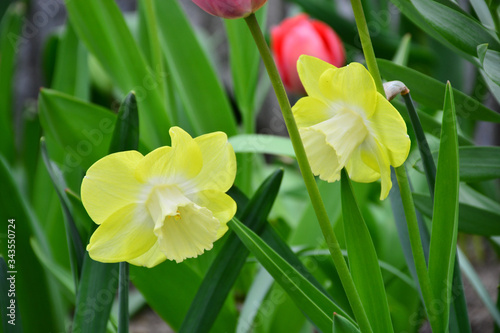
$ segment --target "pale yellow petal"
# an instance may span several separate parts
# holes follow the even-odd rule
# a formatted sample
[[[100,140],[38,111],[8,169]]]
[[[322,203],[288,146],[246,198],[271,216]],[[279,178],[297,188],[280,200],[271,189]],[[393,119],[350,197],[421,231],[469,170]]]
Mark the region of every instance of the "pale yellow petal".
[[[380,174],[377,170],[379,169],[375,159],[375,169],[366,163],[366,161],[373,161],[374,157],[371,156],[371,152],[366,149],[364,142],[353,152],[350,159],[346,165],[347,170],[350,178],[356,182],[367,183],[373,182],[380,179]],[[373,166],[373,162],[369,164]]]
[[[408,156],[411,144],[407,131],[406,125],[403,119],[399,113],[390,102],[385,99],[382,95],[378,94],[377,105],[376,110],[369,122],[369,126],[371,127],[374,134],[383,147],[387,148],[387,153],[391,165],[395,167],[402,165]]]
[[[81,191],[82,202],[89,215],[95,223],[100,224],[104,221],[112,214],[119,209],[127,205],[138,201],[142,185],[134,176],[136,167],[144,157],[138,151],[127,151],[111,154],[104,157],[92,165],[88,170],[82,182]]]
[[[153,222],[144,208],[133,203],[123,207],[107,218],[96,230],[91,237],[87,249],[91,258],[97,261],[104,262],[118,262],[131,260],[147,252],[155,243],[158,240],[154,233],[154,226]]]
[[[292,111],[298,127],[300,128],[312,126],[331,118],[334,114],[331,110],[328,104],[319,99],[312,97],[303,97],[293,106]]]
[[[190,179],[185,183],[179,185],[185,193],[197,192],[203,190],[217,190],[225,193],[233,184],[236,176],[236,159],[234,151],[231,145],[228,141],[226,133],[220,132],[214,132],[197,137],[194,140],[198,145],[201,152],[203,163],[201,170],[193,179]]]
[[[170,216],[166,217],[161,228],[155,228],[155,232],[158,237],[160,249],[168,259],[180,262],[187,258],[192,258],[197,256],[212,248],[214,243],[217,239],[220,223],[208,209],[192,204],[177,208],[180,214],[174,217]]]
[[[137,167],[136,176],[140,181],[161,184],[177,184],[192,178],[196,176],[200,171],[202,167],[202,155],[199,146],[190,135],[179,127],[172,127],[169,132],[172,139],[172,147],[162,147],[157,149],[146,155]]]
[[[331,69],[336,67],[315,57],[305,55],[301,55],[297,62],[297,68],[300,79],[306,91],[309,96],[318,98],[322,98],[322,93],[319,87],[319,78],[326,70]]]
[[[206,190],[201,192],[193,193],[187,197],[194,202],[197,206],[204,207],[211,211],[214,217],[219,220],[221,224],[218,231],[217,239],[223,236],[228,229],[227,222],[235,215],[237,206],[234,200],[228,195],[222,192],[214,190]]]
[[[361,152],[364,163],[380,173],[381,181],[381,191],[380,200],[384,200],[388,195],[392,186],[390,166],[390,162],[387,153],[386,149],[378,142],[376,138],[369,136],[362,147],[365,149]]]
[[[313,174],[320,177],[323,181],[333,182],[340,179],[340,172],[341,167],[338,160],[337,155],[333,147],[326,141],[326,137],[323,132],[316,130],[312,127],[308,127],[299,130],[302,138],[307,157],[309,161]]]
[[[151,268],[161,263],[167,259],[165,255],[161,252],[158,240],[147,252],[140,256],[134,259],[128,260],[129,263],[138,266],[142,266],[146,267]]]
[[[352,63],[347,66],[335,69],[329,69],[322,74],[319,80],[319,86],[323,98],[330,102],[331,108],[336,104],[340,103],[344,108],[348,108],[361,115],[365,119],[370,117],[374,112],[377,100],[377,93],[374,81],[370,74],[363,65],[356,63]]]

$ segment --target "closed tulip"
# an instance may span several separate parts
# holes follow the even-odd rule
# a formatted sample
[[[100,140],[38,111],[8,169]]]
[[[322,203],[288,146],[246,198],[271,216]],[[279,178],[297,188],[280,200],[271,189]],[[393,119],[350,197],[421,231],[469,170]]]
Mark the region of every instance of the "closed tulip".
[[[205,11],[212,15],[228,19],[234,19],[246,17],[260,8],[265,4],[267,0],[193,0],[193,2]]]
[[[311,19],[305,14],[301,14],[285,20],[278,26],[271,29],[271,46],[275,60],[283,82],[286,88],[290,92],[300,94],[304,94],[305,90],[299,78],[297,70],[297,61],[301,55],[306,55],[313,56],[333,65],[337,67],[343,66],[345,62],[345,51],[341,40],[331,27],[320,21]]]

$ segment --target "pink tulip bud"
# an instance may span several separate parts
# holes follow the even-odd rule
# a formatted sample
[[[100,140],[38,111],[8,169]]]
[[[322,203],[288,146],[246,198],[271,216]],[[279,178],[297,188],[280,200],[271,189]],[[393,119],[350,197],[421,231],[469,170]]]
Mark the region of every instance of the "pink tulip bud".
[[[297,70],[297,61],[300,55],[308,55],[313,56],[329,63],[337,67],[343,66],[345,62],[345,51],[341,40],[331,27],[320,21],[311,19],[305,14],[301,14],[294,17],[286,19],[279,25],[271,29],[271,46],[277,66],[286,89],[290,92],[299,94],[303,94],[305,91],[299,78]]]
[[[267,0],[193,0],[193,2],[205,11],[212,15],[228,19],[234,19],[246,17],[252,13],[256,11],[265,4]]]

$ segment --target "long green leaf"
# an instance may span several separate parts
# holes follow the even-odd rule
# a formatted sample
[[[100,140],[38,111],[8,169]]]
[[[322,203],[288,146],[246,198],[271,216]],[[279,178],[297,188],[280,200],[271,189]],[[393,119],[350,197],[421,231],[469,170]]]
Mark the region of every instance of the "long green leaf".
[[[378,59],[377,62],[383,77],[388,80],[399,80],[406,83],[412,94],[412,98],[416,101],[428,107],[438,110],[442,109],[442,97],[445,93],[446,85],[430,77],[407,67],[399,66],[387,60],[382,59]],[[480,120],[500,123],[500,114],[486,107],[476,100],[453,88],[453,93],[455,97],[455,102],[457,106],[456,111],[457,115],[463,118],[468,118],[476,120]]]
[[[461,202],[459,205],[459,211],[458,230],[465,233],[487,236],[496,236],[500,235],[500,213],[497,211],[483,208]],[[414,193],[413,196],[415,205],[422,213],[428,217],[432,217],[433,207],[431,198],[427,195]]]
[[[460,50],[472,56],[476,56],[476,49],[479,44],[488,43],[492,49],[500,50],[500,45],[497,39],[485,28],[479,23],[471,17],[448,7],[435,1],[427,0],[411,0],[415,7],[433,29],[454,46]]]
[[[57,165],[50,160],[45,143],[45,141],[42,137],[41,146],[41,151],[44,162],[57,194],[61,204],[64,216],[65,223],[64,227],[65,227],[68,250],[70,255],[70,261],[76,290],[83,263],[84,253],[84,247],[73,217],[71,206],[65,190],[67,186],[60,170]]]
[[[460,181],[467,182],[476,182],[500,178],[500,168],[498,167],[500,164],[500,147],[480,146],[473,146],[469,147],[459,147],[459,163]],[[417,160],[415,166],[419,171],[423,171],[421,160]],[[435,159],[437,156],[437,151],[432,154]]]
[[[458,248],[457,254],[460,258],[461,268],[465,275],[476,291],[481,300],[489,311],[495,322],[495,324],[500,326],[500,311],[495,305],[491,298],[490,294],[486,289],[477,273],[475,272],[474,268],[465,255]]]
[[[224,20],[226,30],[229,44],[229,54],[234,91],[238,105],[242,113],[245,122],[249,124],[250,128],[245,129],[245,133],[252,133],[255,129],[251,127],[255,121],[255,103],[257,83],[259,74],[260,56],[247,25],[243,19],[235,20]],[[265,26],[265,20],[266,10],[260,10],[256,13],[261,25]]]
[[[55,160],[60,163],[63,172],[67,172],[79,167],[88,168],[96,161],[107,153],[113,129],[113,125],[116,120],[116,115],[104,108],[81,101],[70,96],[52,90],[42,89],[39,99],[39,104],[40,120],[48,140],[50,139],[55,140],[64,151],[64,155],[61,160]]]
[[[0,153],[9,163],[13,162],[14,156],[13,103],[13,82],[16,60],[16,54],[21,43],[27,41],[21,38],[22,19],[25,12],[25,5],[17,2],[10,5],[2,19],[0,27],[0,133],[2,133],[2,140],[0,140]]]
[[[337,312],[348,318],[350,318],[327,297],[305,278],[291,265],[266,244],[262,239],[236,219],[233,219],[227,224],[238,236],[245,245],[256,257],[259,261],[295,302],[296,304],[319,329],[324,332],[330,331],[333,324],[331,314]]]
[[[155,68],[151,69],[147,64],[131,34],[117,5],[114,1],[75,1],[65,0],[70,20],[78,35],[85,44],[90,52],[98,59],[124,95],[133,89],[137,94],[140,108],[141,132],[142,137],[149,146],[153,147],[169,143],[168,130],[170,123],[167,114],[165,103],[159,90],[162,85],[158,83],[166,74]]]
[[[186,316],[179,332],[195,333],[196,332],[208,332],[213,324],[228,294],[239,275],[249,253],[248,249],[243,245],[236,235],[232,232],[229,236],[217,257],[215,259],[207,272]],[[277,170],[264,181],[252,199],[246,206],[240,217],[243,222],[250,228],[256,232],[260,232],[266,223],[268,215],[277,196],[283,176],[283,170]]]
[[[452,278],[455,260],[458,223],[458,188],[459,182],[458,159],[458,146],[455,107],[452,86],[448,82],[445,97],[442,133],[437,166],[435,195],[429,257],[429,275],[435,302],[439,303],[442,307],[442,311],[440,311],[436,323],[441,326],[433,328],[440,332],[446,332],[448,325],[449,315],[449,307],[451,302]]]
[[[229,141],[233,147],[236,153],[251,153],[270,154],[295,158],[293,147],[289,138],[271,135],[257,134],[241,134],[229,138]]]
[[[333,317],[332,333],[358,333],[360,332],[358,328],[351,323],[350,321],[334,312]]]
[[[343,169],[341,175],[342,211],[344,223],[344,227],[350,271],[360,297],[371,325],[374,332],[393,332],[388,303],[384,285],[374,245],[368,229],[359,209],[347,172]]]
[[[90,93],[90,87],[88,63],[88,52],[78,38],[70,22],[68,22],[65,32],[58,45],[54,71],[51,88],[84,100],[88,100]]]
[[[30,237],[35,237],[46,254],[53,260],[45,237],[35,216],[31,210],[25,197],[23,197],[10,169],[4,159],[0,157],[0,183],[2,187],[0,194],[0,217],[3,227],[0,231],[0,238],[3,244],[7,244],[8,234],[7,224],[10,219],[14,219],[15,229],[11,229],[15,234],[15,258],[8,258],[7,246],[0,246],[0,255],[7,260],[15,260],[15,262],[7,262],[9,271],[15,271],[16,287],[16,296],[19,308],[18,313],[23,320],[23,329],[27,332],[50,332],[62,330],[61,313],[57,313],[57,302],[61,302],[60,295],[55,294],[52,283],[47,277],[42,267],[38,261],[29,243]],[[33,302],[33,299],[39,299],[41,302]]]
[[[156,0],[155,4],[160,32],[160,41],[176,86],[190,120],[197,134],[201,134],[216,131],[224,131],[230,136],[235,135],[237,131],[234,116],[227,98],[213,68],[198,41],[177,0]]]

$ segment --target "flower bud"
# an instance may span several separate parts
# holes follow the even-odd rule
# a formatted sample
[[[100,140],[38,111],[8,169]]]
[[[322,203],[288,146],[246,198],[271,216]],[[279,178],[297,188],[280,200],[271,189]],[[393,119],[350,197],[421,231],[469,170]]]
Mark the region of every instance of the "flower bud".
[[[271,29],[271,47],[277,66],[286,89],[290,92],[300,94],[306,93],[297,73],[297,61],[300,55],[308,55],[316,57],[337,67],[342,67],[345,63],[345,51],[341,40],[331,27],[320,21],[311,19],[305,14],[301,14],[294,17],[286,19],[279,25]]]
[[[205,11],[212,15],[228,19],[233,19],[242,18],[246,17],[260,8],[265,4],[267,0],[193,0],[193,2]]]

